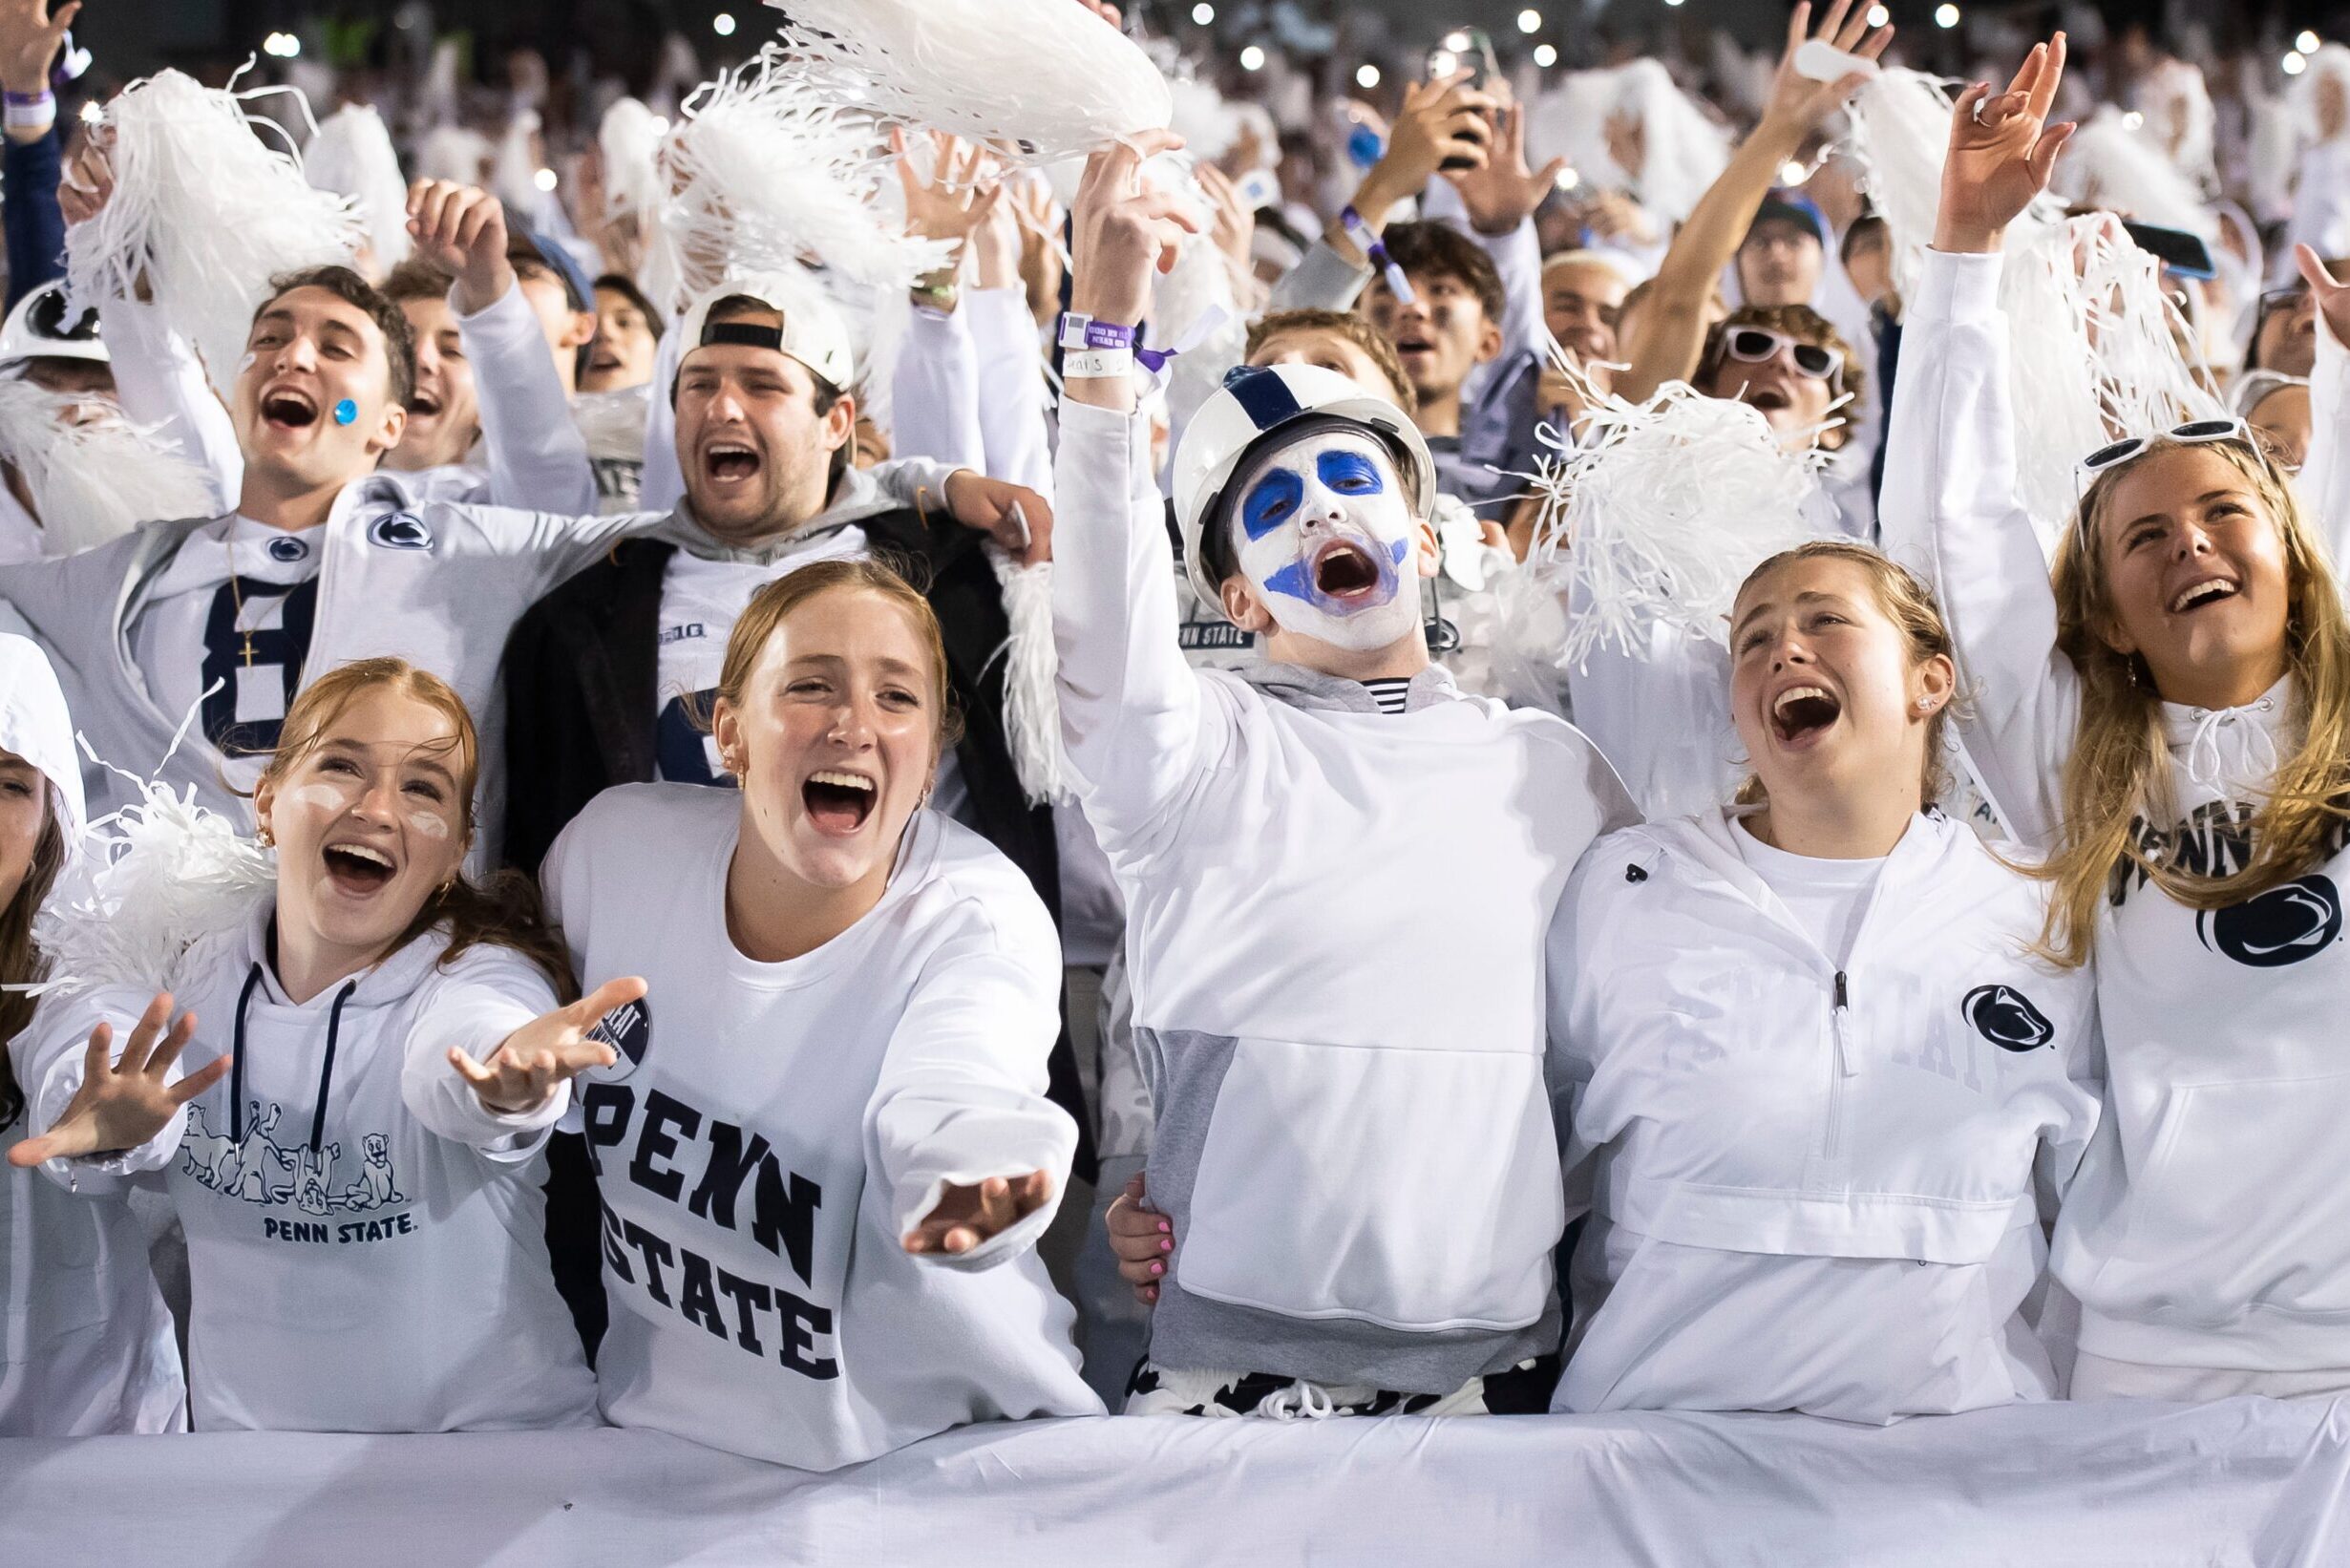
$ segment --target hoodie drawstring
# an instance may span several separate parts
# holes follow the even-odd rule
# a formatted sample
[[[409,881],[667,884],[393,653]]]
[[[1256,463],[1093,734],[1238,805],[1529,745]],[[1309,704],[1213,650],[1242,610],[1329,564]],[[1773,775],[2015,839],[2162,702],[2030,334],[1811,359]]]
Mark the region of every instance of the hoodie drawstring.
[[[2219,746],[2219,733],[2243,722],[2249,725],[2244,746],[2245,761],[2255,762],[2255,749],[2266,757],[2252,770],[2236,770],[2246,775],[2236,782],[2249,782],[2255,777],[2265,780],[2274,776],[2279,762],[2275,743],[2265,725],[2251,720],[2253,714],[2265,714],[2274,709],[2274,698],[2264,696],[2241,708],[2194,710],[2196,724],[2186,752],[2186,773],[2191,781],[2234,802],[2235,796],[2234,782],[2228,780]]]
[[[231,1113],[231,1139],[240,1146],[243,1140],[244,1099],[243,1083],[246,1040],[246,1017],[250,999],[265,975],[262,963],[254,963],[239,997],[232,1040]],[[309,1147],[314,1155],[321,1149],[337,1049],[341,1013],[359,985],[355,979],[342,986],[330,1007],[326,1045],[317,1091]]]

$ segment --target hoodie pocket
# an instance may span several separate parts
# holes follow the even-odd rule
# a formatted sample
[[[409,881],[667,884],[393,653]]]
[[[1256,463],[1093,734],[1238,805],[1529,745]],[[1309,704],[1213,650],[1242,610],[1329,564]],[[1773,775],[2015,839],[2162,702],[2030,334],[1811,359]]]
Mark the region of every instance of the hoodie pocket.
[[[1352,1319],[1404,1330],[1512,1329],[1538,1320],[1552,1292],[1551,1254],[1565,1222],[1558,1152],[1537,1056],[1528,1053],[1354,1049],[1242,1039],[1235,1049],[1202,1149],[1176,1267],[1179,1287],[1196,1296],[1308,1319]]]
[[[2350,1112],[2350,1076],[2188,1085],[2170,1091],[2145,1174],[2129,1185],[2125,1229],[2093,1278],[2088,1301],[2106,1311],[2215,1326],[2239,1321],[2248,1307],[2316,1318],[2350,1318],[2350,1184],[2334,1154]]]

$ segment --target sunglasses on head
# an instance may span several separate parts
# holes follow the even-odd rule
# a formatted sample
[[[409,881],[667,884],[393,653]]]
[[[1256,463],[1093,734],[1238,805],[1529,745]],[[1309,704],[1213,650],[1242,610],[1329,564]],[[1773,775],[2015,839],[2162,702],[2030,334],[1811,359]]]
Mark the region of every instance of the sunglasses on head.
[[[2126,437],[2099,448],[2081,459],[2079,466],[2083,474],[2096,474],[2129,461],[2157,444],[2191,444],[2251,439],[2249,427],[2241,418],[2213,418],[2186,422],[2155,434]]]
[[[1840,356],[1824,346],[1802,341],[1781,332],[1758,327],[1740,327],[1726,330],[1723,340],[1725,356],[1745,363],[1765,363],[1790,350],[1795,370],[1809,378],[1826,380],[1833,378],[1841,371]]]

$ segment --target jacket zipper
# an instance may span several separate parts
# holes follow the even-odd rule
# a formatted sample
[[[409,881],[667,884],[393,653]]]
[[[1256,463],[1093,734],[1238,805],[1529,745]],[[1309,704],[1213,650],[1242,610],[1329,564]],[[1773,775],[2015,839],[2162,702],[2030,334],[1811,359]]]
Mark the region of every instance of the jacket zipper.
[[[1847,973],[1839,968],[1832,977],[1831,1023],[1831,1056],[1825,1129],[1821,1151],[1823,1161],[1841,1158],[1844,1081],[1857,1070],[1850,1041],[1850,985]]]

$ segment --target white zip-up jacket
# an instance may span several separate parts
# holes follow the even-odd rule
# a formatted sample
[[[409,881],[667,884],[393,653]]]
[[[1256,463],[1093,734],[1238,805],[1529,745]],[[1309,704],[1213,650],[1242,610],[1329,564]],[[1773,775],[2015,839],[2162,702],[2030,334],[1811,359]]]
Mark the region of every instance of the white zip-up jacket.
[[[1614,773],[1586,739],[1560,719],[1459,694],[1439,666],[1413,678],[1404,714],[1384,715],[1361,685],[1278,664],[1242,675],[1192,669],[1176,643],[1171,552],[1141,419],[1081,404],[1063,404],[1053,583],[1063,730],[1078,794],[1126,895],[1133,1025],[1158,1116],[1147,1174],[1153,1202],[1170,1213],[1182,1246],[1154,1315],[1151,1358],[1164,1367],[1254,1371],[1438,1394],[1556,1346],[1558,1323],[1551,1258],[1566,1218],[1544,1070],[1543,940],[1573,863],[1596,837],[1636,816]]]
[[[147,1145],[103,1159],[49,1162],[43,1173],[80,1188],[124,1175],[161,1184],[186,1233],[191,1284],[189,1387],[196,1428],[403,1432],[594,1425],[594,1387],[570,1316],[554,1284],[544,1242],[543,1142],[569,1101],[563,1090],[537,1112],[493,1114],[445,1059],[453,1045],[482,1060],[513,1030],[556,1006],[546,978],[511,948],[476,944],[443,968],[445,932],[421,935],[372,968],[299,1005],[285,996],[265,958],[273,900],[237,927],[201,940],[189,953],[175,1002],[200,1021],[173,1076],[236,1052],[233,1070]],[[79,1087],[87,1036],[103,1020],[124,1041],[153,994],[150,988],[116,985],[49,996],[11,1050],[36,1129],[53,1126]]]
[[[2340,943],[2350,835],[2337,835],[2333,854],[2297,879],[2229,909],[2200,913],[2130,877],[2119,879],[2098,920],[2095,970],[2109,1067],[2109,1111],[2056,1227],[2051,1268],[2082,1303],[2081,1350],[2137,1366],[2288,1373],[2350,1367],[2350,1164],[2339,1152],[2350,1104],[2340,1024],[2350,994],[2350,951]],[[1973,712],[1962,732],[1987,792],[2010,830],[2043,846],[2054,838],[2080,708],[2079,677],[2055,643],[2056,605],[2032,521],[2017,500],[2006,323],[1996,303],[2001,258],[1931,253],[1905,328],[1884,488],[1888,551],[1923,570],[1946,607]],[[2211,710],[2162,704],[2175,791],[2169,820],[2139,824],[2141,835],[2176,837],[2191,865],[2241,866],[2251,809],[2301,731],[2291,678],[2243,709]],[[2304,499],[2337,534],[2350,519],[2342,472]]]
[[[1553,1080],[1571,1095],[1570,1191],[1589,1185],[1592,1215],[1573,1270],[1577,1328],[1554,1408],[1575,1411],[1658,1409],[1794,1410],[1867,1423],[2054,1395],[2049,1359],[2019,1315],[2045,1256],[2034,1176],[2061,1192],[2098,1122],[2099,1061],[2091,980],[2034,959],[2044,892],[1937,811],[1916,816],[1881,869],[1841,968],[1738,854],[1728,809],[1611,834],[1578,866],[1550,938]]]
[[[861,1461],[967,1421],[1101,1413],[1077,1370],[1069,1312],[1034,1251],[1067,1184],[1077,1129],[1045,1095],[1047,1061],[1059,1027],[1060,956],[1048,914],[1017,868],[984,839],[930,810],[914,814],[881,901],[848,930],[802,957],[770,964],[744,957],[728,932],[724,898],[743,809],[740,795],[685,783],[607,789],[563,831],[541,868],[549,903],[590,986],[625,975],[646,978],[647,997],[604,1023],[621,1059],[580,1082],[579,1120],[597,1166],[610,1327],[598,1353],[603,1409],[617,1425],[652,1427],[734,1452],[817,1471]],[[908,1255],[901,1240],[936,1208],[944,1187],[1048,1172],[1053,1200],[965,1254]]]

